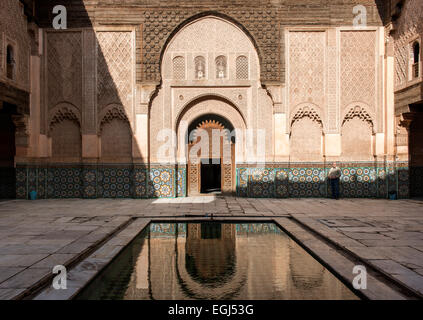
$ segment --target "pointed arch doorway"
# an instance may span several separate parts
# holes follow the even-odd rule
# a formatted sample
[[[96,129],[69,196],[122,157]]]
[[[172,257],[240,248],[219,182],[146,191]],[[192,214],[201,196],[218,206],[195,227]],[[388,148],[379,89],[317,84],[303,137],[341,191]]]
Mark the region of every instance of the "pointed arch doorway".
[[[197,118],[191,122],[188,128],[188,143],[187,147],[188,161],[188,191],[189,195],[214,194],[230,194],[234,192],[235,160],[235,141],[234,128],[228,120],[216,114],[207,114]]]

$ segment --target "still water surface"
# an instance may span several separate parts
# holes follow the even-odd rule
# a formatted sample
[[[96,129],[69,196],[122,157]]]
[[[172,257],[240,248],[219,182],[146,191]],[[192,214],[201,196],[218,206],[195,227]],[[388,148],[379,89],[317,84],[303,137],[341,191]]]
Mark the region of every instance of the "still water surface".
[[[346,286],[274,224],[172,223],[150,225],[89,285],[78,295],[77,299],[116,299],[120,300],[181,299],[247,299],[267,300],[304,299],[358,299]]]

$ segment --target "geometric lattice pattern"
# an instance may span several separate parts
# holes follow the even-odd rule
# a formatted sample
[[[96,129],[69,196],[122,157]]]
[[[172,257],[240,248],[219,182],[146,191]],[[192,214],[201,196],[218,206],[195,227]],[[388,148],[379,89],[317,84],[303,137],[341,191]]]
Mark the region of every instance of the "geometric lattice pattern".
[[[158,167],[148,169],[144,166],[134,167],[130,165],[108,166],[93,166],[78,167],[23,167],[19,166],[16,170],[16,198],[21,199],[28,199],[30,191],[36,191],[39,198],[158,198],[183,197],[187,195],[186,185],[187,169],[183,168]],[[302,198],[317,197],[322,198],[330,196],[331,192],[327,175],[329,170],[327,166],[316,164],[310,167],[272,168],[237,168],[237,195],[241,197],[264,198]],[[390,192],[395,191],[399,198],[408,198],[410,181],[408,163],[381,163],[366,166],[350,163],[346,166],[340,165],[342,173],[341,178],[341,196],[347,198],[387,198]]]
[[[2,69],[6,60],[6,52],[2,52],[7,48],[1,46],[5,45],[3,42],[3,35],[6,35],[15,42],[18,50],[17,50],[15,58],[17,62],[16,78],[17,83],[25,88],[28,88],[29,84],[30,51],[29,44],[31,40],[28,31],[28,23],[20,2],[15,0],[0,0],[0,11],[2,14],[2,18],[0,22],[0,48],[0,72],[5,72]]]
[[[98,43],[97,72],[97,91],[98,103],[100,110],[108,105],[113,103],[123,105],[127,114],[131,114],[132,78],[132,32],[97,32],[96,35]]]
[[[174,183],[175,179],[175,169],[166,169],[158,168],[156,169],[150,169],[149,174],[149,178],[148,187],[149,197],[154,198],[167,198],[175,196],[175,187]]]
[[[72,110],[65,107],[64,107],[59,110],[56,113],[51,120],[49,125],[49,129],[51,130],[55,127],[54,126],[66,120],[74,121],[79,127],[80,125],[80,121],[78,117]]]
[[[237,195],[241,197],[264,198],[295,198],[326,197],[331,196],[330,183],[327,177],[329,169],[323,165],[319,167],[307,168],[237,168]],[[347,198],[387,198],[390,191],[395,191],[399,198],[409,198],[409,171],[407,166],[387,166],[380,165],[364,167],[359,164],[351,167],[352,163],[348,163],[348,167],[341,167],[342,174],[340,180],[341,196]]]
[[[173,58],[173,79],[185,79],[185,61],[184,57],[180,56]]]
[[[395,83],[396,87],[404,85],[407,82],[408,66],[410,55],[410,41],[418,34],[423,34],[421,19],[423,15],[423,8],[421,0],[406,0],[400,14],[400,16],[396,22],[396,31],[393,36],[395,41]]]
[[[364,108],[362,108],[358,106],[351,108],[344,118],[343,124],[344,126],[344,123],[349,121],[356,117],[368,123],[370,127],[373,127],[373,122],[371,117]]]
[[[219,8],[219,12],[229,15],[242,24],[251,34],[257,43],[261,56],[260,62],[261,79],[264,81],[279,81],[281,77],[280,58],[280,49],[278,44],[280,37],[279,28],[278,13],[272,5],[262,6],[263,10],[240,8],[233,9],[229,8],[227,4],[222,2],[223,5]],[[183,10],[165,9],[153,9],[145,11],[143,17],[144,20],[142,34],[143,34],[142,63],[141,69],[143,81],[160,81],[161,77],[160,70],[160,65],[161,53],[166,41],[174,30],[184,21],[196,14],[204,12],[204,8],[191,8],[187,7]]]
[[[357,198],[366,197],[377,197],[378,186],[377,185],[377,172],[375,168],[367,167],[359,167],[357,168],[343,168],[342,171],[341,181],[340,185],[341,189],[341,194],[346,197],[352,197],[350,198],[359,197]]]
[[[283,198],[314,197],[326,197],[327,191],[325,180],[325,169],[319,168],[259,168],[241,168],[237,170],[238,182],[237,191],[239,196],[258,198],[272,198],[270,197]]]
[[[236,60],[236,79],[248,79],[249,77],[248,58],[245,56],[238,56]]]
[[[397,87],[405,84],[407,77],[407,72],[409,57],[408,39],[404,37],[395,42],[395,84]]]
[[[47,79],[48,105],[50,109],[54,107],[59,103],[65,101],[72,104],[78,108],[81,108],[82,102],[82,39],[81,32],[63,32],[59,33],[51,32],[47,32],[47,68],[48,72]]]
[[[186,196],[185,178],[186,174],[186,169],[179,169],[177,174],[175,169],[167,168],[152,168],[148,171],[146,167],[134,167],[130,165],[108,166],[100,165],[98,166],[85,166],[82,168],[74,167],[70,168],[66,167],[48,168],[20,167],[16,168],[16,197],[19,199],[28,199],[30,191],[36,191],[39,199],[48,198],[158,198],[176,197],[176,191],[181,196]],[[181,179],[176,186],[176,173]]]
[[[186,172],[187,174],[186,168],[178,168],[177,175],[177,197],[185,197],[187,196],[186,181]]]
[[[132,187],[131,168],[110,168],[106,167],[98,169],[97,180],[97,196],[101,198],[128,198],[132,196]]]
[[[291,122],[291,126],[297,121],[301,120],[302,118],[307,117],[316,122],[320,124],[320,126],[323,126],[321,118],[317,112],[312,108],[308,106],[304,106],[306,107],[301,108],[297,111],[293,117]]]
[[[375,56],[376,32],[372,31],[343,31],[341,34],[341,106],[344,108],[354,102],[362,102],[373,108],[375,107],[376,82],[375,61]]]
[[[101,120],[100,125],[100,131],[102,131],[104,124],[109,123],[110,123],[114,120],[117,119],[121,120],[125,122],[129,122],[128,118],[124,110],[119,106],[115,106],[111,108],[110,108]]]
[[[290,106],[294,107],[300,103],[311,102],[320,107],[324,107],[325,88],[324,90],[325,68],[325,42],[326,36],[325,32],[289,32],[289,55],[290,63],[289,82]]]

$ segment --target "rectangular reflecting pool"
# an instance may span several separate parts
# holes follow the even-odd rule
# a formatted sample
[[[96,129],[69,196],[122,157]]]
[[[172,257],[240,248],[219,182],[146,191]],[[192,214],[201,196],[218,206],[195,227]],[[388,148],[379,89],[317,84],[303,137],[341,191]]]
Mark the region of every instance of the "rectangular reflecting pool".
[[[299,300],[303,299],[322,300],[346,300],[359,299],[345,285],[286,234],[274,224],[259,223],[239,224],[209,222],[205,223],[152,223],[128,245],[107,268],[102,271],[76,298],[84,300],[106,300],[110,299],[125,300],[177,300],[196,299],[219,300]]]

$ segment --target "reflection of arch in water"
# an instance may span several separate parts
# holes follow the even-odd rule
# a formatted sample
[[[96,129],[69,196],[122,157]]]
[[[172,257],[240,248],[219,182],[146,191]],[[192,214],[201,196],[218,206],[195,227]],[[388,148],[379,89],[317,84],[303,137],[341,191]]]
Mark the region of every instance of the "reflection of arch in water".
[[[178,242],[176,235],[175,240],[175,244],[176,274],[182,291],[189,297],[199,299],[232,299],[239,293],[246,282],[247,276],[245,273],[246,267],[238,265],[236,257],[236,243],[235,239],[236,233],[234,225],[224,224],[220,236],[221,245],[219,245],[218,239],[201,239],[202,232],[200,223],[187,226],[187,238],[185,245],[185,256],[178,254],[184,250]],[[212,243],[218,246],[214,252],[217,253],[223,249],[223,256],[226,261],[219,270],[212,271],[213,266],[204,265],[196,261],[199,257],[195,254],[209,247]]]
[[[219,223],[203,223],[199,224],[188,224],[187,240],[185,244],[185,266],[192,279],[208,287],[218,287],[223,283],[229,282],[233,276],[236,268],[235,237],[235,226],[227,224],[223,225]]]

